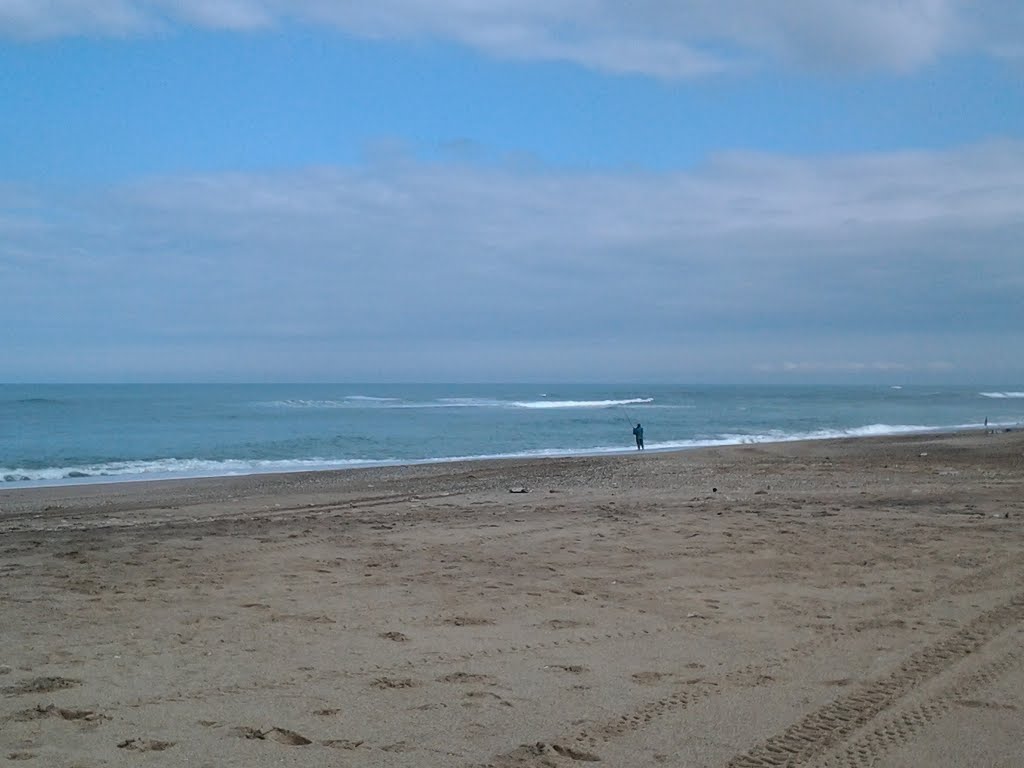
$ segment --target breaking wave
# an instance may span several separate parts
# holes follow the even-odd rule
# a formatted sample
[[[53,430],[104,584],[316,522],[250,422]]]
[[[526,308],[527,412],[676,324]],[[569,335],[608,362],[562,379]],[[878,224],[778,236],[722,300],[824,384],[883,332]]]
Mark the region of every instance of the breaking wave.
[[[212,460],[167,458],[167,459],[100,463],[66,467],[49,467],[37,469],[9,468],[0,467],[0,479],[6,482],[49,483],[70,481],[85,482],[117,482],[136,479],[192,478],[338,469],[387,463],[388,460],[373,461],[313,458],[271,460],[245,459]]]
[[[653,398],[638,398],[595,400],[505,400],[493,398],[463,397],[440,398],[427,401],[404,401],[398,398],[354,395],[338,399],[292,399],[266,402],[259,405],[272,408],[317,409],[348,408],[392,408],[415,409],[444,408],[507,408],[538,409],[605,408],[628,405],[639,405],[653,403]]]
[[[618,406],[647,404],[653,402],[653,398],[629,398],[631,399],[611,400],[577,401],[569,400],[559,401],[555,400],[529,401],[518,401],[510,403],[513,407],[534,409],[555,408],[605,408]]]

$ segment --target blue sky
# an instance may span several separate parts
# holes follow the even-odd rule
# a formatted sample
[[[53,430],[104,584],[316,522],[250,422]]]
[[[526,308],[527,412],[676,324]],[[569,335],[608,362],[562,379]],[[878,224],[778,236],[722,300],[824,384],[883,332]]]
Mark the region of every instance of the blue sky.
[[[0,381],[692,380],[1018,382],[1024,378],[1024,33],[1024,5],[1009,1],[733,0],[682,2],[383,0],[377,3],[263,0],[0,0]]]

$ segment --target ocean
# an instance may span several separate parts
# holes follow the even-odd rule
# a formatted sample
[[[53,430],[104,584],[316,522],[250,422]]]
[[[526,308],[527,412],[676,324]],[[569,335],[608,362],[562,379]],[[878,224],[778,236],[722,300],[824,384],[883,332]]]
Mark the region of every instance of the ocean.
[[[1024,422],[1024,392],[1006,387],[869,386],[727,386],[705,387],[609,385],[328,384],[176,385],[0,385],[0,488],[48,485],[249,474],[502,457],[546,457],[635,451],[631,426],[643,423],[647,450],[665,450],[717,445],[981,428],[986,417],[994,428],[1013,428]]]

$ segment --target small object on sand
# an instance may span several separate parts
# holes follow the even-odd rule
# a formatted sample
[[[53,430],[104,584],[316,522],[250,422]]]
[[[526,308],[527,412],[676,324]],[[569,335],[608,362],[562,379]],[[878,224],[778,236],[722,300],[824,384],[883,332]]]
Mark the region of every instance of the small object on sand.
[[[927,452],[923,452],[919,454],[920,457],[924,457],[928,456],[928,454]]]
[[[686,618],[691,619],[703,619],[707,618],[703,615],[698,613],[688,613],[686,617]]]
[[[529,493],[529,489],[525,487],[513,487],[508,489],[510,493]]]
[[[118,748],[141,752],[162,751],[174,746],[174,742],[158,740],[130,738],[116,744]]]
[[[713,493],[717,493],[717,487],[713,487],[712,490]]]

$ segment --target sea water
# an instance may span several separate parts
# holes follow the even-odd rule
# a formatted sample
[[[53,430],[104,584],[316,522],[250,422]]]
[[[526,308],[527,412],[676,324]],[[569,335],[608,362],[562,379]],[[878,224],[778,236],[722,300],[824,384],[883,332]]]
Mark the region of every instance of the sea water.
[[[501,457],[541,457],[611,453],[633,450],[632,426],[642,422],[648,451],[717,445],[980,428],[987,417],[992,428],[1013,428],[1024,421],[1024,387],[832,386],[728,386],[706,387],[614,385],[443,385],[353,384],[197,385],[0,385],[0,488],[76,483],[230,475]]]

